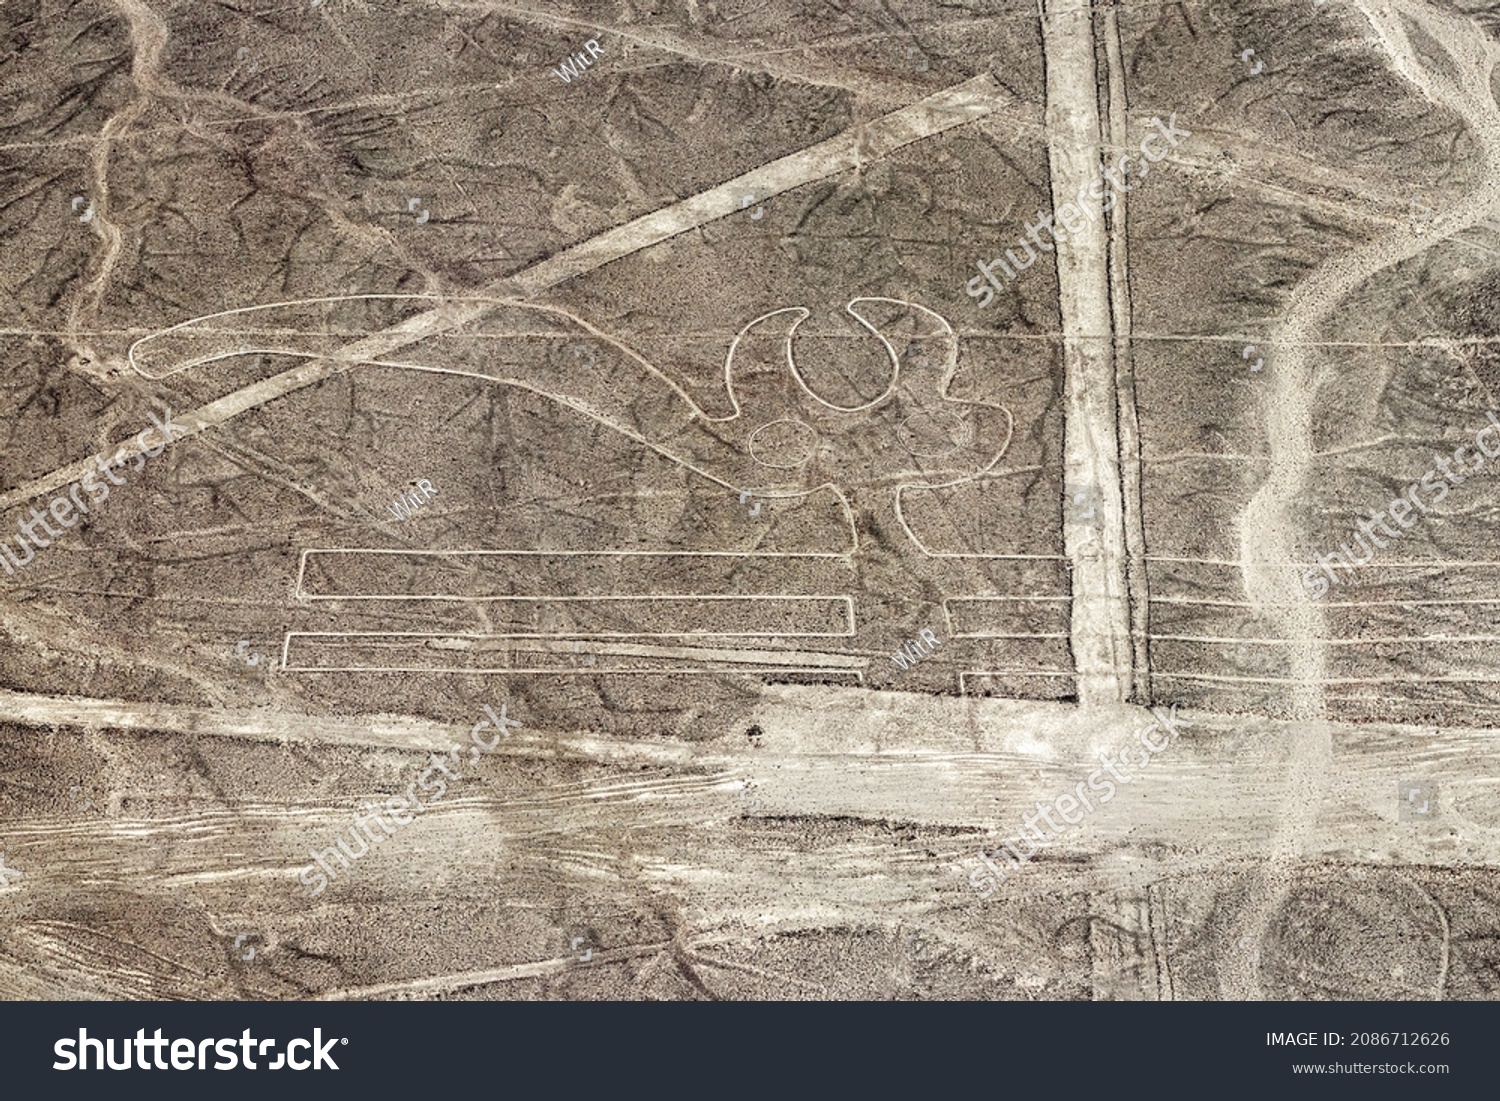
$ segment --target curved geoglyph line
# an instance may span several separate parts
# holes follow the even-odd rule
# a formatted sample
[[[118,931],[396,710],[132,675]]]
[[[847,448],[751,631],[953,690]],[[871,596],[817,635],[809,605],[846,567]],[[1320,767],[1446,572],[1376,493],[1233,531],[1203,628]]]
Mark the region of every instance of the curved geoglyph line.
[[[180,332],[213,331],[201,329],[205,324],[225,319],[266,312],[322,305],[367,301],[405,301],[424,302],[438,305],[460,301],[481,302],[492,305],[506,305],[512,300],[475,295],[468,295],[455,298],[429,294],[355,294],[324,296],[285,300],[242,307],[196,316],[135,340],[127,348],[126,357],[130,367],[140,376],[151,381],[161,381],[188,370],[249,353],[282,354],[307,358],[324,358],[303,348],[241,343],[233,349],[217,351],[213,354],[175,362],[169,369],[154,373],[146,369],[137,358],[137,349],[155,342],[163,341]],[[300,330],[292,330],[298,335],[306,335]]]
[[[992,74],[985,73],[949,87],[813,145],[761,165],[724,182],[573,245],[525,269],[498,280],[488,288],[495,299],[536,295],[625,257],[739,211],[738,198],[746,189],[768,198],[866,165],[922,140],[988,117],[1014,103]],[[177,416],[177,420],[191,437],[226,423],[243,412],[325,380],[365,360],[395,353],[428,336],[449,331],[483,315],[481,307],[460,311],[445,303],[386,329],[365,334],[351,344]],[[91,470],[94,463],[111,457],[101,453],[50,471],[0,495],[0,508],[53,492]],[[122,460],[133,459],[142,449],[126,444]]]
[[[927,557],[986,557],[981,555],[944,555],[929,551],[905,517],[900,500],[906,489],[952,487],[982,476],[1000,460],[1013,438],[1014,416],[1002,406],[953,397],[951,387],[957,373],[957,336],[943,315],[908,300],[874,296],[852,299],[844,309],[881,345],[890,367],[890,380],[883,393],[868,401],[847,407],[825,399],[809,386],[792,348],[797,329],[812,313],[805,306],[785,307],[762,314],[743,326],[731,341],[724,363],[725,391],[731,410],[726,416],[714,416],[700,406],[680,384],[633,348],[568,310],[512,298],[467,297],[452,299],[416,294],[331,296],[222,311],[180,324],[136,342],[129,350],[130,364],[145,377],[161,377],[249,352],[276,352],[313,358],[317,355],[282,342],[261,341],[256,333],[233,333],[228,340],[233,349],[186,360],[170,372],[151,372],[141,353],[158,341],[233,318],[249,319],[291,309],[369,301],[438,302],[480,318],[476,307],[510,307],[558,318],[615,351],[623,363],[637,367],[651,383],[662,387],[699,427],[748,420],[747,406],[735,377],[735,360],[745,338],[768,320],[790,314],[795,320],[780,340],[785,373],[806,402],[840,421],[871,414],[905,393],[901,358],[888,336],[858,308],[864,303],[881,303],[920,315],[918,338],[930,341],[934,329],[943,347],[942,373],[930,387],[933,396],[950,407],[982,407],[998,409],[1005,417],[1004,437],[978,470],[937,481],[906,477],[892,486],[895,515],[915,547]],[[675,448],[643,431],[624,416],[613,416],[600,403],[517,372],[513,374],[381,357],[363,360],[359,365],[476,378],[525,391],[562,405],[733,494],[748,478],[727,475],[689,448]],[[859,549],[859,531],[845,486],[832,479],[795,489],[786,486],[756,489],[757,495],[770,498],[807,497],[827,489],[839,501],[845,525],[844,541],[851,555]],[[796,557],[789,552],[744,552],[745,557]],[[629,397],[630,387],[606,386],[604,391],[613,397]],[[434,339],[463,339],[466,334],[462,328],[435,335]],[[537,334],[543,340],[567,340],[570,333]],[[741,458],[756,460],[748,438]]]
[[[732,412],[716,417],[700,406],[680,383],[636,350],[567,309],[510,298],[467,296],[452,298],[415,294],[330,296],[247,307],[205,315],[137,340],[128,350],[129,363],[143,377],[158,379],[248,353],[275,353],[315,360],[323,357],[286,341],[261,341],[253,331],[223,333],[232,349],[185,360],[168,372],[151,373],[140,355],[150,344],[231,318],[244,318],[302,307],[369,301],[412,301],[440,304],[476,317],[500,306],[562,319],[615,351],[624,363],[638,368],[650,383],[665,388],[687,413],[689,431],[678,431],[674,439],[655,439],[628,422],[624,405],[641,390],[613,385],[598,387],[592,400],[526,376],[386,358],[362,359],[358,365],[478,378],[530,392],[575,411],[734,494],[746,489],[765,499],[802,499],[826,490],[836,497],[845,516],[851,555],[858,552],[859,537],[848,492],[857,486],[826,477],[809,484],[763,483],[764,471],[746,442],[736,450],[708,427],[749,421],[735,374],[736,357],[746,337],[768,320],[791,313],[796,319],[782,336],[785,367],[796,388],[808,403],[846,425],[864,423],[876,410],[917,391],[905,389],[901,357],[885,333],[858,310],[860,303],[879,302],[926,317],[943,346],[943,373],[930,388],[941,407],[956,415],[964,408],[992,408],[1005,416],[1005,436],[978,469],[933,481],[919,476],[915,469],[897,477],[891,486],[895,516],[915,547],[927,557],[984,557],[930,551],[905,518],[901,497],[907,489],[947,489],[981,478],[998,463],[1013,439],[1014,418],[1009,409],[994,403],[951,396],[950,389],[957,372],[957,337],[947,319],[935,311],[903,299],[869,296],[852,299],[844,309],[878,341],[891,366],[890,382],[879,396],[854,406],[842,406],[825,399],[809,386],[791,347],[798,327],[812,314],[805,306],[783,307],[760,315],[743,326],[731,341],[724,362],[725,391]],[[442,334],[441,338],[462,340],[466,333],[464,328]],[[612,414],[603,403],[618,399],[622,407]],[[566,340],[565,333],[540,339]]]
[[[864,296],[851,299],[844,310],[881,343],[890,364],[891,378],[884,391],[868,401],[846,407],[824,399],[808,383],[796,360],[792,345],[798,328],[812,315],[805,306],[785,307],[762,314],[744,326],[732,341],[725,362],[725,383],[734,413],[718,423],[735,419],[744,412],[736,383],[735,365],[743,340],[765,321],[789,313],[796,317],[783,337],[785,366],[802,397],[818,409],[840,417],[873,412],[901,396],[911,396],[904,388],[902,359],[888,337],[857,308],[862,303],[883,303],[921,314],[933,323],[943,350],[943,370],[932,390],[939,410],[957,417],[971,436],[973,431],[972,418],[961,417],[960,409],[992,409],[1005,416],[1005,436],[976,470],[942,479],[900,477],[892,484],[894,517],[917,550],[928,558],[998,558],[1010,556],[959,552],[935,552],[927,546],[908,521],[902,503],[905,491],[946,489],[977,481],[989,474],[1007,452],[1014,435],[1014,416],[1007,406],[981,400],[955,397],[950,391],[957,372],[957,336],[944,315],[908,300],[884,296]],[[965,449],[962,443],[939,456],[913,456],[917,458],[948,458]],[[839,484],[825,483],[843,498]],[[924,331],[919,338],[927,340],[934,338]]]

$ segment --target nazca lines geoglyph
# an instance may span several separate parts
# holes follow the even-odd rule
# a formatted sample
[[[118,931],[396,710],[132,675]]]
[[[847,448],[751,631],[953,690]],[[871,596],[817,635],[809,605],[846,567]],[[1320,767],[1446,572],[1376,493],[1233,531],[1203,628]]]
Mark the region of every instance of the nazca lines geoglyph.
[[[746,673],[815,674],[822,680],[864,684],[867,666],[908,629],[858,614],[861,532],[872,521],[896,532],[913,592],[933,583],[945,594],[936,610],[948,639],[981,641],[1064,640],[1065,631],[1004,634],[988,624],[987,603],[1026,601],[1065,615],[1066,592],[1003,592],[973,578],[976,560],[1053,561],[1061,556],[933,550],[909,521],[902,503],[907,493],[955,488],[993,474],[1014,433],[1009,409],[949,393],[958,369],[958,341],[946,319],[925,307],[892,297],[851,300],[845,310],[869,336],[869,352],[888,360],[891,380],[882,394],[856,405],[841,407],[811,389],[793,353],[796,333],[811,312],[802,306],[773,310],[752,320],[731,340],[723,371],[731,413],[713,417],[645,356],[562,309],[509,301],[502,306],[543,316],[572,330],[553,337],[560,348],[588,338],[607,353],[584,372],[563,355],[528,355],[522,368],[465,362],[465,335],[491,343],[479,321],[407,350],[408,361],[373,360],[358,371],[390,369],[480,378],[545,397],[690,471],[731,502],[747,490],[774,512],[777,503],[830,492],[844,517],[844,531],[831,534],[835,550],[806,553],[724,550],[677,552],[614,548],[543,552],[531,548],[424,551],[386,546],[305,548],[301,557],[296,602],[330,601],[399,618],[413,603],[483,604],[501,622],[487,631],[287,631],[281,666],[289,672],[472,672],[548,674]],[[251,339],[254,352],[309,355],[290,303],[228,312],[171,331],[219,350],[179,359],[179,371],[230,357]],[[955,668],[960,688],[976,676],[1071,676],[1067,668],[994,669],[981,660],[974,668]],[[747,562],[774,577],[775,592],[736,592]],[[380,576],[383,570],[408,579],[380,592],[349,578]],[[599,591],[591,576],[634,577],[619,590]],[[918,369],[903,361],[913,346],[924,349]],[[689,585],[662,586],[660,578],[690,579]]]

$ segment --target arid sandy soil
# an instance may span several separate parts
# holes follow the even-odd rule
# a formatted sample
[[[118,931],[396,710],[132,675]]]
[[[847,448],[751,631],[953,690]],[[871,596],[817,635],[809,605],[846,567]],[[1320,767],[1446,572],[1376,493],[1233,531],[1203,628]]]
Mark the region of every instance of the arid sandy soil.
[[[1500,994],[1499,560],[1488,410],[1499,412],[1500,4],[1425,0],[1089,5],[1081,0],[832,6],[714,2],[516,6],[292,0],[262,11],[156,0],[15,0],[0,9],[0,403],[6,410],[0,526],[0,996],[11,998],[279,998],[1484,999]]]

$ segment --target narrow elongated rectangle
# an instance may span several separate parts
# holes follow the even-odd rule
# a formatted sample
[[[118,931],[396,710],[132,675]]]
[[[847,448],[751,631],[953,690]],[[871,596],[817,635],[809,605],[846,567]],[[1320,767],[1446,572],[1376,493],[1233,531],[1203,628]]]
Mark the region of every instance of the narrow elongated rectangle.
[[[537,638],[670,638],[686,636],[735,638],[845,638],[854,634],[852,599],[844,596],[716,597],[694,596],[662,597],[497,597],[465,601],[399,598],[377,601],[332,602],[322,606],[337,615],[338,634],[411,634],[416,637],[447,636]],[[484,624],[481,629],[476,611],[482,611]]]
[[[1068,637],[1068,598],[1064,595],[1008,598],[988,597],[950,598],[944,602],[951,637],[979,639],[1058,639]]]
[[[575,640],[532,640],[490,636],[322,633],[288,633],[283,652],[283,668],[291,672],[474,672],[589,675],[621,673],[812,673],[849,677],[858,682],[868,659],[860,655],[822,652]]]
[[[850,591],[856,580],[851,559],[837,555],[487,551],[429,552],[311,549],[304,552],[296,595],[304,599],[378,600],[396,597],[469,598],[519,596],[576,597],[694,595],[769,599]]]

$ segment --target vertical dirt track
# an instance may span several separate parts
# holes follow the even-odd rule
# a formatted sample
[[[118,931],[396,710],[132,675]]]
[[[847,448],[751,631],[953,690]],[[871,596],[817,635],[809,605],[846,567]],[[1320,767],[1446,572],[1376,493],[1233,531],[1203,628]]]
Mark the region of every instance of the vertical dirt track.
[[[1081,233],[1068,232],[1056,245],[1065,370],[1064,483],[1071,487],[1087,487],[1098,494],[1097,514],[1085,521],[1064,509],[1064,544],[1073,564],[1072,642],[1080,704],[1091,706],[1114,704],[1130,697],[1133,684],[1125,562],[1125,538],[1108,270],[1108,236],[1100,199],[1089,197],[1088,190],[1101,176],[1100,134],[1092,12],[1087,3],[1065,0],[1048,6],[1042,22],[1047,74],[1047,126],[1053,211],[1060,212],[1069,203],[1084,210],[1087,224]]]

